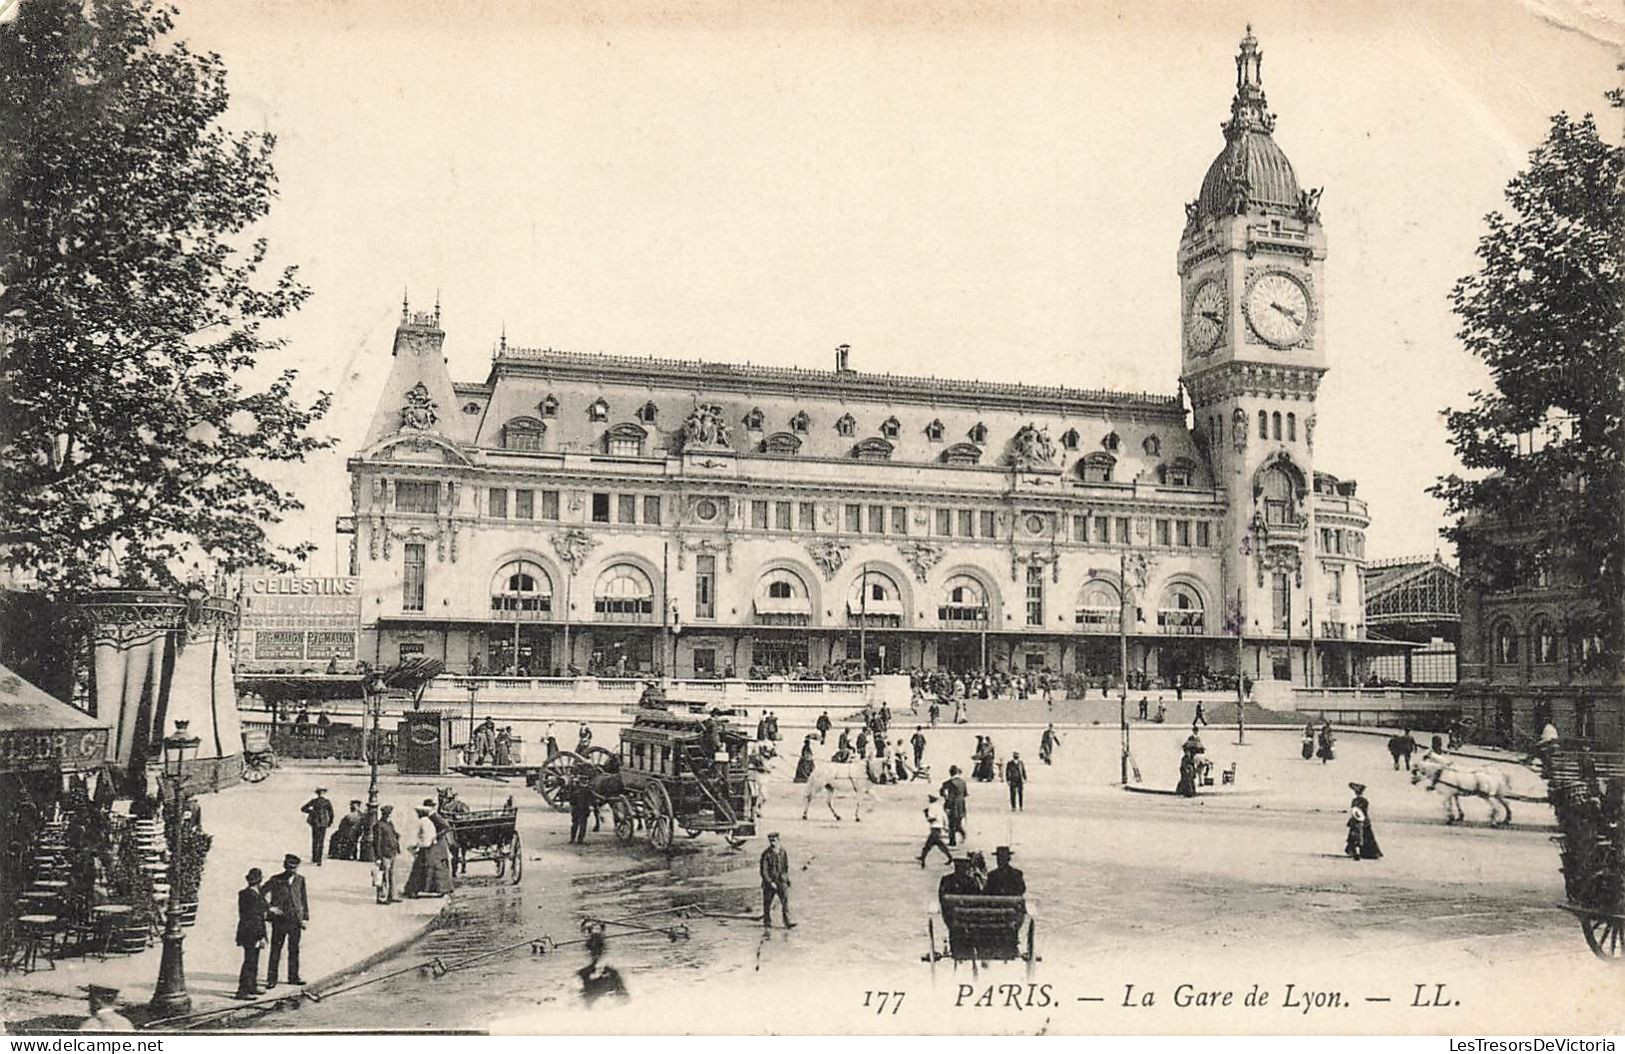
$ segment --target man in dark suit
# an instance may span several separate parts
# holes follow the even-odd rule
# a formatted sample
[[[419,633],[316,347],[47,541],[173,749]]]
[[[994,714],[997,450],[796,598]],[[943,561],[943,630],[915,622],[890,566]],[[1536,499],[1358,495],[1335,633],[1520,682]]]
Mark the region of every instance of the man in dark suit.
[[[299,962],[300,936],[309,920],[309,912],[305,881],[296,871],[301,859],[289,853],[284,859],[284,871],[266,881],[264,889],[270,918],[271,932],[267,989],[275,988],[284,945],[288,951],[288,983],[301,986],[306,982],[300,977]]]
[[[825,743],[827,735],[833,726],[827,710],[824,710],[818,718],[815,726],[819,736],[819,741],[821,745]]]
[[[779,901],[784,928],[793,928],[796,924],[790,920],[788,909],[788,890],[791,883],[790,870],[787,854],[780,844],[778,832],[768,833],[768,845],[761,855],[759,865],[763,896],[762,922],[764,926],[771,926],[770,910],[775,898]]]
[[[1026,889],[1023,872],[1011,866],[1012,850],[1007,846],[1000,846],[995,849],[996,866],[988,875],[984,891],[987,895],[1024,896]]]
[[[399,835],[392,821],[392,806],[386,805],[382,807],[378,822],[373,827],[371,833],[374,859],[379,870],[377,896],[378,903],[395,903],[395,863],[401,852]]]
[[[311,860],[318,866],[322,865],[327,831],[334,821],[334,811],[331,803],[325,796],[326,788],[318,786],[315,790],[315,797],[303,805],[301,809],[311,830]]]
[[[258,868],[252,868],[245,874],[246,884],[238,893],[238,916],[236,943],[244,950],[236,999],[253,1000],[260,992],[258,985],[258,972],[260,951],[266,943],[266,930],[268,906],[260,888],[263,872]]]
[[[950,767],[950,777],[939,787],[948,826],[948,846],[955,846],[960,835],[968,838],[964,825],[968,789],[957,764]]]
[[[1020,758],[1019,752],[1013,752],[1011,757],[1005,765],[1005,780],[1008,787],[1012,811],[1024,810],[1024,786],[1027,775],[1024,762]]]

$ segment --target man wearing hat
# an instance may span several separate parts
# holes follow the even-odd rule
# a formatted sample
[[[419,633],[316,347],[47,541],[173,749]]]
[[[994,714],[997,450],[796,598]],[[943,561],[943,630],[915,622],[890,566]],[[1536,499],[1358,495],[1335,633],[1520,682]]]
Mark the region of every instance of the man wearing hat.
[[[1027,775],[1024,763],[1021,759],[1019,752],[1013,752],[1005,767],[1005,779],[1008,789],[1012,811],[1024,810],[1024,786]]]
[[[928,794],[927,804],[923,811],[929,830],[927,839],[918,855],[919,865],[923,868],[927,857],[933,848],[940,849],[949,864],[953,863],[953,855],[943,838],[943,834],[946,823],[937,794]]]
[[[968,839],[964,826],[968,789],[958,765],[950,765],[950,777],[938,788],[942,798],[947,825],[948,843],[950,847],[956,845],[958,837],[963,836]]]
[[[245,877],[245,886],[238,894],[238,918],[236,942],[244,951],[236,998],[250,1000],[259,995],[258,974],[260,952],[266,943],[266,931],[268,906],[260,888],[263,875],[258,867],[249,869]]]
[[[301,807],[311,831],[311,861],[318,866],[322,865],[327,830],[334,823],[334,811],[331,803],[325,796],[327,788],[317,787],[313,798]]]
[[[264,888],[271,928],[267,989],[276,987],[284,944],[288,951],[288,983],[295,985],[306,984],[300,976],[299,955],[301,933],[309,921],[308,901],[305,880],[296,872],[301,860],[297,855],[289,854],[284,857],[284,871],[266,881]]]
[[[119,994],[119,989],[98,985],[88,985],[83,988],[88,998],[89,1016],[79,1027],[78,1031],[98,1033],[117,1032],[135,1032],[134,1024],[127,1018],[113,1008]]]
[[[984,891],[988,895],[1013,896],[1025,896],[1026,888],[1023,873],[1010,865],[1013,850],[1008,846],[998,846],[995,850],[996,866],[988,875]]]
[[[371,833],[374,860],[377,864],[378,876],[377,898],[379,903],[395,903],[395,863],[401,849],[399,834],[392,821],[393,806],[383,805],[378,821],[373,827]]]
[[[787,854],[780,844],[780,835],[772,831],[768,836],[768,845],[761,855],[759,865],[763,896],[762,922],[764,926],[771,926],[770,910],[775,898],[779,901],[784,928],[794,928],[795,923],[790,920],[788,909],[788,889],[791,883],[790,870]]]

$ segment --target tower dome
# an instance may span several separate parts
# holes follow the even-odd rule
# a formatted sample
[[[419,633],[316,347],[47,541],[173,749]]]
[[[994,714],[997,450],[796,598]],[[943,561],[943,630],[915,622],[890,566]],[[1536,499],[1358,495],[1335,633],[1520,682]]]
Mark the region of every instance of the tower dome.
[[[1262,56],[1249,24],[1237,57],[1237,87],[1229,120],[1222,125],[1226,142],[1224,148],[1209,166],[1196,201],[1187,206],[1188,215],[1195,223],[1226,215],[1239,215],[1253,208],[1286,213],[1301,212],[1308,204],[1289,160],[1273,139],[1274,116],[1269,113],[1261,81]]]

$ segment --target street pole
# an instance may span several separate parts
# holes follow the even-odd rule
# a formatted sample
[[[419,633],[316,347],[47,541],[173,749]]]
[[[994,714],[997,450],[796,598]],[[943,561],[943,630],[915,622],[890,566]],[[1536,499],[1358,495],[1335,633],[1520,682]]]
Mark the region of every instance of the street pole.
[[[1246,621],[1243,606],[1243,589],[1238,585],[1236,615],[1236,662],[1238,713],[1238,736],[1237,745],[1244,745],[1244,707],[1247,697],[1244,681],[1243,661],[1244,657],[1243,638]]]
[[[868,676],[866,638],[867,616],[867,564],[863,564],[860,573],[860,656],[861,680],[868,681]]]
[[[1128,669],[1127,636],[1126,632],[1129,600],[1127,573],[1126,553],[1120,553],[1120,608],[1119,631],[1120,673],[1120,735],[1121,739],[1120,782],[1124,787],[1128,784],[1129,764],[1129,728],[1127,716],[1127,675]]]
[[[170,811],[167,826],[171,888],[166,905],[166,921],[163,935],[159,978],[149,1005],[162,1017],[180,1016],[191,1012],[192,1004],[185,979],[183,950],[184,930],[181,925],[175,869],[179,860],[182,814],[181,801],[184,785],[184,766],[187,749],[197,749],[200,740],[187,734],[187,721],[177,719],[175,732],[164,740],[164,777],[170,788],[169,801]]]
[[[468,749],[472,754],[474,747],[474,739],[476,724],[476,700],[478,688],[478,684],[470,679],[467,688],[469,703],[469,729],[467,741]],[[477,762],[478,757],[471,757],[470,762]]]
[[[378,816],[379,758],[379,746],[381,715],[381,685],[375,677],[369,675],[363,682],[364,691],[368,699],[370,715],[372,719],[372,730],[369,754],[370,769],[367,802],[367,809],[369,820],[369,827],[376,824]]]

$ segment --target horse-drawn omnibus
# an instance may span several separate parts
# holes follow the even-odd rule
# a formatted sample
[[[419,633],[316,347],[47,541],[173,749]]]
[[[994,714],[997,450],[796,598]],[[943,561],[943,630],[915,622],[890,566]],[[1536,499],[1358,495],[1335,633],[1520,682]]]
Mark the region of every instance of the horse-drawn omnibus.
[[[618,753],[595,749],[586,756],[563,750],[549,757],[538,775],[538,788],[548,802],[561,811],[568,810],[570,784],[585,779],[593,789],[595,804],[608,804],[613,812],[615,833],[623,841],[631,841],[641,828],[653,847],[666,852],[679,828],[692,838],[706,832],[720,833],[736,848],[755,832],[755,805],[749,770],[750,734],[723,714],[692,713],[642,705],[635,710],[634,724],[621,730]]]

